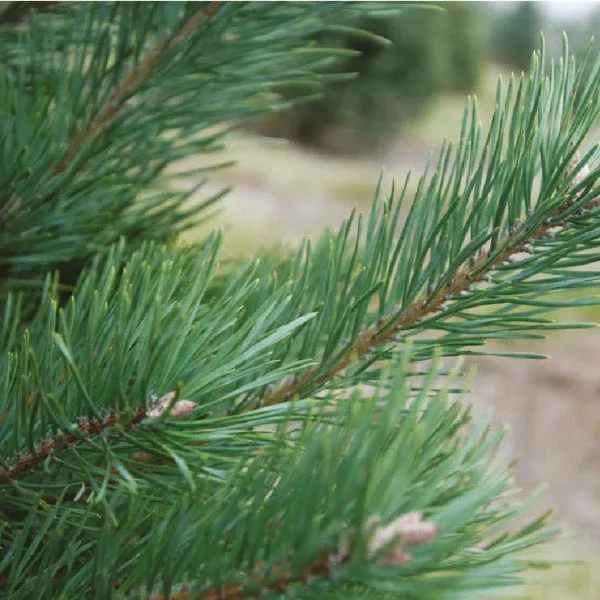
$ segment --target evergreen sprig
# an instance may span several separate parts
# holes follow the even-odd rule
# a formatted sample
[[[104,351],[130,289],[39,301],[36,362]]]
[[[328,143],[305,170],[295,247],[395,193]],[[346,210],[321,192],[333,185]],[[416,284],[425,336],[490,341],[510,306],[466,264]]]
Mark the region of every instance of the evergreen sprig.
[[[161,488],[154,493],[123,466],[113,471],[105,499],[90,498],[87,486],[82,486],[76,498],[69,498],[65,485],[55,501],[40,497],[26,482],[19,483],[21,510],[31,513],[18,519],[12,515],[0,568],[7,574],[6,594],[16,598],[36,593],[39,598],[74,597],[183,598],[252,598],[260,591],[266,598],[301,594],[303,598],[351,597],[420,597],[461,598],[480,589],[516,584],[528,562],[512,555],[547,538],[553,532],[542,529],[544,518],[507,535],[502,528],[520,516],[528,504],[491,502],[511,492],[510,473],[499,459],[492,459],[502,439],[482,423],[465,431],[470,421],[469,410],[429,387],[441,374],[435,362],[428,371],[429,379],[416,399],[406,384],[411,352],[405,351],[395,369],[391,394],[363,397],[357,392],[341,406],[336,424],[306,422],[291,440],[285,427],[273,435],[269,451],[248,452],[231,466],[228,480],[219,486],[209,478],[197,479],[197,467],[188,462],[188,477],[172,476],[172,486],[165,485],[169,468],[154,475]],[[365,524],[374,515],[386,522],[422,508],[436,523],[440,533],[422,545],[411,547],[408,561],[391,566],[383,563],[384,551],[373,552]],[[123,454],[119,441],[106,437],[103,445],[107,453]],[[70,470],[71,460],[65,456],[60,463]]]
[[[36,3],[12,3],[0,16],[0,107],[5,118],[0,122],[0,290],[35,290],[47,269],[61,268],[63,283],[73,284],[88,259],[125,236],[133,248],[140,238],[165,242],[203,218],[225,191],[219,192],[192,206],[187,201],[206,181],[206,173],[228,163],[219,162],[176,175],[193,177],[199,181],[190,192],[178,192],[165,185],[165,169],[180,159],[200,153],[210,155],[222,148],[223,134],[253,117],[285,107],[275,93],[281,85],[298,89],[298,101],[315,95],[327,77],[320,75],[320,67],[346,51],[322,48],[310,42],[310,37],[339,25],[364,6],[345,3],[223,3],[219,2],[127,3],[46,3],[37,10]]]
[[[490,339],[534,338],[560,326],[543,315],[557,307],[596,302],[593,297],[576,301],[552,298],[555,293],[598,286],[600,272],[581,268],[598,260],[600,228],[598,145],[583,149],[599,111],[600,60],[587,70],[575,66],[565,44],[563,59],[546,73],[542,54],[534,56],[530,73],[498,86],[497,107],[487,133],[477,121],[477,102],[468,103],[457,148],[445,143],[433,172],[425,172],[406,211],[408,182],[385,198],[380,185],[368,219],[350,217],[341,227],[279,262],[251,259],[232,270],[219,263],[220,233],[211,234],[202,245],[183,247],[146,243],[136,248],[123,241],[95,258],[63,305],[60,279],[46,276],[36,317],[22,329],[18,296],[7,294],[0,337],[0,589],[9,598],[249,598],[253,597],[352,598],[464,598],[519,583],[529,565],[520,553],[553,535],[544,515],[521,527],[515,525],[531,505],[516,500],[509,470],[496,452],[503,435],[493,433],[485,422],[472,423],[469,411],[449,393],[458,373],[442,370],[440,358],[476,353]],[[105,162],[112,146],[122,162],[120,139],[97,137],[92,126],[68,167],[48,181],[66,194],[67,207],[57,195],[55,218],[68,209],[71,187],[86,179],[85,195],[121,193],[108,174],[92,183],[90,165]],[[267,45],[285,34],[266,25],[283,17],[261,4],[218,8],[213,16],[251,11]],[[31,178],[44,181],[78,137],[65,137],[64,153],[42,159],[18,195],[35,205]],[[101,42],[94,33],[102,7],[84,13],[91,26],[79,43]],[[94,103],[100,115],[113,87],[106,84]],[[217,35],[207,23],[197,37],[200,46]],[[175,119],[187,119],[185,109],[163,104]],[[134,137],[133,126],[115,114],[113,122]],[[131,185],[153,182],[148,178],[130,176]],[[109,174],[122,167],[117,160],[105,164]],[[148,142],[173,157],[157,138]],[[146,106],[135,118],[156,114]],[[165,52],[177,52],[168,36]],[[148,159],[144,149],[130,160]],[[151,137],[138,120],[139,135]],[[295,3],[280,10],[301,11]],[[65,62],[65,82],[73,74]]]

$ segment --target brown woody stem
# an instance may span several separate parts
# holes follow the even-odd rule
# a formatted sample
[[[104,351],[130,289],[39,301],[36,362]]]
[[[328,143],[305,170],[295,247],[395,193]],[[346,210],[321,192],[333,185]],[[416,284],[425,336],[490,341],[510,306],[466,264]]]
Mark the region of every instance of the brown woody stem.
[[[150,600],[240,600],[257,597],[258,590],[265,592],[276,592],[284,594],[289,587],[295,584],[306,584],[310,577],[331,578],[330,561],[330,555],[323,555],[301,573],[295,576],[288,573],[284,567],[277,567],[266,575],[256,578],[252,585],[243,586],[238,584],[230,584],[210,590],[203,595],[199,596],[188,591],[183,591],[169,595],[168,599],[163,595],[153,595]],[[260,564],[256,566],[257,571],[261,568]]]
[[[74,157],[86,143],[93,139],[104,130],[119,111],[132,92],[141,82],[145,80],[160,61],[164,53],[175,46],[191,33],[199,24],[213,16],[222,2],[210,2],[208,6],[194,12],[179,31],[166,36],[160,44],[153,50],[147,53],[138,66],[129,73],[125,80],[112,90],[96,117],[83,128],[75,138],[66,152],[54,168],[53,174],[57,175],[64,171]]]
[[[123,416],[119,414],[111,414],[106,419],[86,421],[78,427],[80,433],[57,436],[43,444],[37,452],[23,456],[15,461],[10,468],[0,468],[0,484],[4,484],[23,476],[36,469],[54,452],[66,449],[74,445],[86,436],[97,435],[109,428],[124,422]],[[131,425],[137,424],[147,415],[143,409],[138,409],[127,423]]]

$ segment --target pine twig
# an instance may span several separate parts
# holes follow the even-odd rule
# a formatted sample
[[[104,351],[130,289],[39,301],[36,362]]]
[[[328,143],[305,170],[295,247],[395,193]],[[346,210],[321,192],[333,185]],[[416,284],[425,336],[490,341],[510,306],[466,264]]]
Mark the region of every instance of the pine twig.
[[[216,12],[222,3],[220,1],[210,2],[208,6],[198,10],[191,15],[178,33],[168,34],[158,46],[146,54],[138,66],[130,72],[123,82],[113,89],[96,117],[83,128],[75,138],[66,152],[54,168],[53,174],[57,175],[63,172],[77,153],[81,150],[85,143],[91,140],[104,130],[119,111],[128,97],[138,84],[148,77],[159,62],[163,54],[177,45],[204,21],[210,19]]]
[[[82,439],[92,435],[97,435],[109,428],[125,421],[122,414],[110,414],[105,420],[93,420],[82,422],[78,427],[78,434],[60,434],[46,442],[34,453],[25,455],[17,459],[8,469],[0,467],[0,484],[7,484],[12,480],[19,478],[36,469],[53,453],[67,448],[74,445]],[[146,417],[146,412],[142,409],[138,409],[129,422],[130,426],[136,424]]]
[[[310,578],[315,577],[331,579],[331,572],[330,555],[324,555],[315,560],[312,565],[296,576],[291,575],[282,570],[276,568],[270,574],[272,578],[261,577],[257,579],[252,587],[239,584],[229,584],[210,590],[200,597],[188,590],[183,590],[174,594],[170,594],[168,598],[162,594],[151,596],[150,600],[244,600],[256,597],[257,589],[284,594],[289,587],[295,584],[306,584]],[[258,564],[257,571],[261,568],[262,564]]]
[[[364,527],[364,533],[368,535],[367,555],[371,560],[375,560],[381,566],[397,566],[405,564],[411,560],[411,555],[406,551],[408,547],[425,544],[435,539],[439,531],[438,525],[424,520],[422,512],[416,511],[402,515],[389,524],[382,524],[379,516],[375,515],[368,520]],[[210,590],[200,597],[200,600],[243,600],[256,597],[257,592],[276,592],[285,594],[290,587],[296,584],[306,584],[312,578],[334,579],[333,568],[349,562],[352,539],[346,538],[335,553],[322,554],[308,567],[299,574],[292,576],[284,566],[276,566],[267,573],[256,578],[251,585],[229,584]],[[150,600],[191,600],[195,596],[191,596],[188,589],[170,595],[168,599],[163,595],[153,595]],[[255,573],[261,571],[265,565],[259,563],[254,570]]]
[[[59,435],[46,442],[37,452],[23,456],[16,460],[9,469],[0,468],[0,484],[7,483],[11,480],[21,477],[39,467],[44,461],[49,456],[54,452],[65,449],[92,435],[98,435],[110,428],[120,424],[126,424],[130,427],[138,424],[145,418],[156,419],[167,413],[172,418],[177,418],[190,413],[197,407],[197,403],[184,399],[180,400],[176,392],[169,392],[162,397],[150,403],[147,410],[139,408],[135,411],[132,417],[127,418],[121,413],[111,413],[103,420],[93,420],[81,421],[78,426],[78,434]]]
[[[492,262],[488,262],[491,254],[489,250],[481,250],[476,257],[472,258],[469,264],[458,271],[455,275],[441,290],[429,294],[388,317],[380,320],[361,334],[339,361],[323,374],[317,375],[322,364],[311,366],[301,374],[263,397],[260,406],[270,406],[288,401],[294,397],[300,390],[304,392],[315,390],[341,372],[353,362],[363,358],[376,348],[392,341],[401,328],[414,325],[427,316],[442,310],[448,300],[470,290],[474,284],[485,281],[491,271],[510,260],[516,254],[530,252],[532,243],[541,240],[549,235],[550,230],[556,227],[561,215],[572,205],[575,199],[569,197],[559,208],[553,218],[546,221],[536,231],[525,236],[522,222],[510,229],[504,240],[505,248]],[[600,198],[594,198],[580,210],[590,210],[600,206]],[[583,175],[579,174],[575,179],[575,184],[582,180]],[[587,165],[582,168],[582,174],[589,170]],[[249,406],[246,411],[252,410],[255,406]]]

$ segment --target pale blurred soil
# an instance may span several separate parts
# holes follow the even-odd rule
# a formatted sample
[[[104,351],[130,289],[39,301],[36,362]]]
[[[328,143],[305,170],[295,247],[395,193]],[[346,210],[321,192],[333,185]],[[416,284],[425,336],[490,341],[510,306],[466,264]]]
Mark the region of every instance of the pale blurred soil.
[[[493,422],[498,425],[508,424],[510,429],[506,445],[507,456],[519,459],[516,469],[518,483],[527,491],[532,491],[541,484],[549,486],[540,503],[540,507],[554,508],[557,521],[568,524],[598,546],[600,541],[600,330],[562,332],[537,343],[519,343],[521,350],[540,352],[549,356],[548,360],[529,360],[492,357],[480,357],[469,362],[476,365],[477,372],[473,382],[472,399],[476,413],[491,410]]]

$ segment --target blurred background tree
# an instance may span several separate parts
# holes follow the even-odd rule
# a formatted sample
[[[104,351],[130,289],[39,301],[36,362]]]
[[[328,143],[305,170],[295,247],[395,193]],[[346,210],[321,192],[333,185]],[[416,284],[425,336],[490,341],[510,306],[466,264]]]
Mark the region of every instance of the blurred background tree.
[[[523,70],[528,68],[532,53],[539,43],[539,37],[543,27],[543,20],[541,10],[537,2],[522,1],[517,3],[506,12],[498,14],[492,29],[493,33],[493,55],[496,60],[508,66]]]
[[[329,82],[318,99],[299,105],[288,111],[265,117],[255,129],[258,133],[289,139],[306,147],[342,155],[364,154],[387,147],[446,93],[466,94],[479,91],[486,83],[482,79],[491,66],[520,71],[527,69],[533,50],[539,45],[540,33],[544,30],[549,48],[559,49],[563,30],[567,31],[575,54],[580,55],[587,47],[590,38],[598,29],[600,10],[589,18],[569,21],[548,18],[549,7],[533,1],[514,2],[440,2],[427,4],[431,10],[416,10],[410,5],[399,14],[374,16],[352,24],[356,27],[363,27],[390,41],[390,45],[379,44],[372,39],[360,39],[342,30],[314,42],[333,44],[341,49],[357,51],[354,56],[347,56],[342,62],[346,70],[354,72],[356,77]],[[283,88],[279,90],[284,98],[291,98],[294,91]]]
[[[357,40],[355,35],[340,32],[326,41],[342,48],[358,51],[359,55],[345,58],[345,68],[356,73],[356,77],[330,83],[319,100],[297,106],[292,110],[263,120],[259,126],[259,132],[288,138],[305,145],[345,154],[352,154],[383,145],[397,135],[404,125],[417,117],[423,109],[443,91],[471,92],[477,86],[486,54],[484,8],[477,3],[465,2],[432,4],[430,10],[407,10],[393,16],[374,16],[354,23],[391,41],[390,45],[382,45],[371,39]],[[284,96],[290,95],[287,90],[281,90]]]

